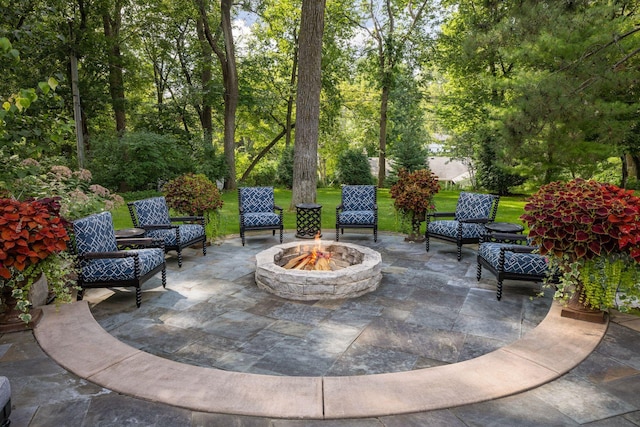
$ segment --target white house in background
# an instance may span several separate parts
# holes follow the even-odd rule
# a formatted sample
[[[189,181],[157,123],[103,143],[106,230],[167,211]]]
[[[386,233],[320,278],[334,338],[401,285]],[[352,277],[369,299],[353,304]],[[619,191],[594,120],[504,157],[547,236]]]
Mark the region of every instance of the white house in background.
[[[471,175],[469,169],[463,162],[446,157],[434,156],[430,156],[428,159],[428,164],[431,171],[438,177],[439,181],[445,185],[454,184],[463,184],[471,179]],[[371,172],[377,179],[379,168],[379,159],[376,157],[368,157]],[[393,164],[393,160],[386,159],[386,174],[388,176]]]

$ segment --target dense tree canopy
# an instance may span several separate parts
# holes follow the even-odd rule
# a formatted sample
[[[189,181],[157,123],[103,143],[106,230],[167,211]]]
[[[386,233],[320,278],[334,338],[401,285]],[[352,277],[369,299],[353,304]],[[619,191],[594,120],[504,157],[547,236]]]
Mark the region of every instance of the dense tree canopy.
[[[472,184],[496,192],[510,192],[519,181],[529,188],[545,182],[579,176],[605,180],[624,185],[637,185],[640,161],[640,127],[638,97],[640,35],[637,0],[596,2],[588,0],[558,1],[392,0],[325,0],[321,58],[319,118],[316,147],[309,160],[320,185],[340,184],[339,164],[342,152],[366,152],[370,157],[385,156],[410,169],[424,166],[428,147],[436,133],[446,135],[446,152],[469,163],[479,174]],[[205,173],[210,179],[226,178],[227,189],[239,185],[271,185],[284,176],[295,176],[295,171],[278,173],[279,165],[290,165],[296,133],[310,130],[298,122],[307,94],[298,94],[299,79],[308,76],[300,52],[302,0],[246,0],[239,2],[203,0],[0,0],[0,67],[3,77],[0,83],[0,149],[3,156],[66,158],[71,167],[78,163],[72,89],[72,63],[77,63],[82,143],[89,168],[101,168],[102,183],[114,189],[156,188],[158,184],[187,171]]]

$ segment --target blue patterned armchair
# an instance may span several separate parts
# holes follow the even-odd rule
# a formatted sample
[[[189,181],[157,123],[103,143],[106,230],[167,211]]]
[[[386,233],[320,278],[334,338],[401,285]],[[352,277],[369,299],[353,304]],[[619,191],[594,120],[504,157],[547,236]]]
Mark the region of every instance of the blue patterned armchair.
[[[461,260],[461,249],[463,244],[478,243],[480,239],[486,232],[484,225],[495,220],[499,201],[499,196],[484,194],[461,192],[457,204],[455,212],[437,212],[426,215],[426,251],[429,252],[430,238],[436,238],[456,243],[457,247],[457,260]],[[449,217],[453,219],[437,219]]]
[[[182,267],[182,249],[197,244],[201,244],[204,257],[206,253],[206,237],[204,216],[192,216],[170,217],[169,210],[164,197],[155,197],[147,199],[129,202],[128,206],[134,227],[145,229],[145,237],[163,240],[165,252],[176,250],[178,258],[178,266]]]
[[[497,277],[497,299],[500,300],[502,296],[503,282],[506,279],[539,282],[548,277],[550,273],[548,262],[545,257],[535,252],[538,247],[530,245],[528,237],[520,234],[492,233],[482,238],[478,247],[477,263],[477,280],[481,280],[482,268],[483,266]]]
[[[339,241],[340,232],[344,234],[344,228],[372,228],[374,235],[374,242],[377,242],[378,211],[377,202],[377,188],[373,185],[345,185],[342,187],[341,204],[336,207],[336,241]]]
[[[141,307],[141,285],[159,272],[162,272],[162,285],[166,288],[166,265],[162,243],[149,238],[145,238],[116,240],[112,217],[110,211],[75,220],[72,225],[72,250],[78,257],[78,285],[80,289],[77,296],[77,300],[82,300],[85,289],[90,288],[119,287],[136,287],[136,306]],[[119,250],[119,244],[135,247],[139,249]]]
[[[239,210],[240,224],[240,234],[243,247],[245,244],[245,232],[249,230],[273,230],[274,237],[276,229],[280,231],[280,244],[283,240],[283,209],[275,204],[273,187],[243,187],[238,189]]]

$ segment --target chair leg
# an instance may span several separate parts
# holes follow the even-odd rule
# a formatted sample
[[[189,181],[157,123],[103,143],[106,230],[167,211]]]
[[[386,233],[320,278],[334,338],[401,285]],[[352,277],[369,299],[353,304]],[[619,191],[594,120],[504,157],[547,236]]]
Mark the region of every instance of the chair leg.
[[[429,236],[426,232],[425,234],[425,238],[426,252],[429,252],[430,246]]]
[[[182,266],[182,256],[181,249],[179,246],[177,250],[178,260],[178,265],[180,269]]]
[[[202,250],[203,252],[203,256],[206,256],[206,237],[205,240],[203,242],[203,246]]]
[[[136,286],[136,306],[139,308],[141,305],[141,297],[142,299],[141,292],[142,294],[140,285]]]
[[[240,236],[241,236],[242,246],[245,246],[245,237],[244,230],[241,229]]]
[[[502,279],[498,279],[497,288],[497,292],[496,297],[497,295],[497,300],[500,301],[502,296],[502,293],[503,283]]]
[[[77,301],[82,301],[83,299],[84,292],[84,288],[80,288],[77,292]]]
[[[337,225],[336,227],[336,241],[339,241],[339,235],[340,235],[339,231],[339,227]]]
[[[283,241],[283,227],[281,227],[280,230],[280,243],[284,242]],[[275,234],[275,229],[274,231],[274,236]]]
[[[478,260],[477,267],[477,269],[476,276],[478,282],[481,278],[482,270],[482,266],[480,262]]]
[[[166,288],[166,265],[165,265],[162,270],[161,275],[162,273],[162,284],[163,288]]]
[[[462,246],[463,245],[459,244],[457,246],[457,260],[460,261],[461,259],[461,250]]]

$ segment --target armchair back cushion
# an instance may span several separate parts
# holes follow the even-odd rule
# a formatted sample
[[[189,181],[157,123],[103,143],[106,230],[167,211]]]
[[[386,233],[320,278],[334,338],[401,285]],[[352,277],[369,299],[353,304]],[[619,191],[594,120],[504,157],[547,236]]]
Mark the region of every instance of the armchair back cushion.
[[[372,185],[346,185],[342,187],[342,199],[343,211],[361,211],[374,210],[376,203],[376,188]]]
[[[109,252],[118,250],[116,240],[112,217],[110,212],[104,212],[77,220],[73,223],[77,254],[81,256],[87,253],[94,252]]]
[[[131,203],[134,205],[138,224],[141,227],[153,225],[170,225],[171,223],[168,206],[164,197],[155,197],[150,199],[139,200]]]
[[[461,192],[457,204],[455,214],[456,220],[461,221],[472,219],[482,219],[487,218],[493,220],[496,212],[493,207],[495,196],[487,194],[470,193],[466,192]]]
[[[252,213],[273,213],[274,207],[274,191],[273,187],[245,187],[239,188],[240,196],[240,208],[245,214]]]

